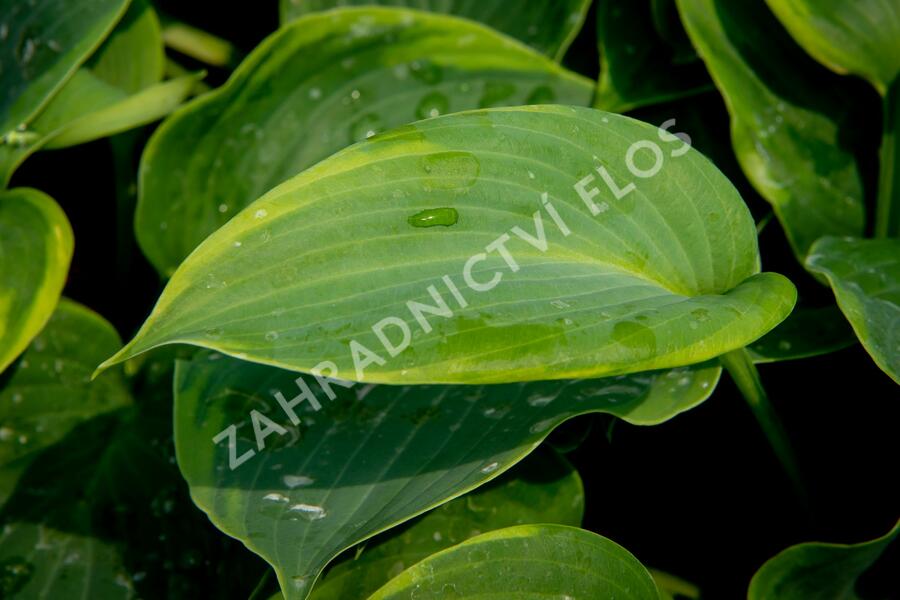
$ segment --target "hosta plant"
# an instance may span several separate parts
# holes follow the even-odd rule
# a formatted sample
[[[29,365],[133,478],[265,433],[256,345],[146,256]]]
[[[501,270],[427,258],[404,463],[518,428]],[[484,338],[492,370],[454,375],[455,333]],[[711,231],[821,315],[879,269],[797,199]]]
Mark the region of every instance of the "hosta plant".
[[[264,598],[292,600],[495,598],[656,599],[738,597],[760,599],[896,598],[897,496],[889,477],[896,470],[900,334],[900,198],[897,171],[900,8],[893,0],[848,3],[767,0],[285,1],[231,6],[144,0],[0,0],[0,547],[0,598]]]

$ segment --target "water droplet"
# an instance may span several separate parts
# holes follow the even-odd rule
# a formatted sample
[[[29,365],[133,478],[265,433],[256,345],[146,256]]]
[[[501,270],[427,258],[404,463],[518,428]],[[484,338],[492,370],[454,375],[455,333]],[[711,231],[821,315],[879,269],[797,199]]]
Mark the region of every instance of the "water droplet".
[[[298,487],[302,487],[310,485],[314,483],[313,479],[305,476],[285,475],[283,478],[284,483],[289,489],[293,489]]]
[[[349,133],[350,137],[350,143],[355,143],[372,137],[383,130],[384,126],[380,117],[373,113],[368,113],[358,118],[350,127]]]
[[[228,211],[229,206],[223,203],[218,205],[218,210],[220,213],[224,213]]]
[[[275,492],[267,494],[263,498],[263,500],[280,504],[288,503],[289,499],[288,497],[282,494]]]
[[[623,321],[616,324],[613,329],[612,336],[613,340],[630,349],[636,350],[642,353],[652,353],[656,348],[656,338],[654,332],[648,327],[632,321]]]
[[[4,426],[5,427],[0,427],[0,441],[7,441],[12,439],[15,435],[15,431],[8,427]]]
[[[492,462],[485,466],[481,469],[481,473],[488,474],[494,471],[499,467],[499,463],[497,462]]]
[[[532,105],[547,104],[552,104],[556,98],[554,91],[549,86],[539,86],[533,90],[526,100],[526,104]]]
[[[530,433],[542,433],[548,430],[554,423],[554,419],[546,419],[533,424],[530,428]]]
[[[286,514],[292,517],[296,517],[298,516],[309,521],[314,521],[324,518],[327,514],[324,508],[320,506],[299,503],[291,506],[288,510]]]
[[[14,393],[12,396],[12,403],[16,404],[20,404],[23,400],[23,397],[21,393]]]
[[[699,308],[691,311],[691,315],[699,322],[704,322],[710,319],[708,309]]]
[[[570,304],[560,299],[555,300],[551,301],[551,305],[555,307],[556,308],[561,309],[570,308],[571,306]]]
[[[423,119],[432,118],[448,112],[449,106],[448,100],[446,96],[439,92],[432,92],[422,98],[416,109],[416,114],[419,119]]]
[[[407,221],[411,226],[416,227],[424,228],[436,226],[444,226],[446,227],[454,225],[458,222],[458,212],[453,208],[443,207],[441,208],[429,209],[421,211],[408,217]]]
[[[254,216],[255,219],[261,219],[265,218],[268,214],[267,210],[265,209],[259,209],[255,211]]]
[[[305,590],[308,585],[308,577],[302,576],[294,576],[290,579],[295,590],[299,592]]]
[[[780,340],[777,345],[779,350],[786,351],[790,350],[792,346],[791,342],[787,340]]]
[[[541,394],[537,393],[530,396],[527,400],[528,404],[533,407],[541,407],[545,406],[550,403],[555,399],[555,396]]]
[[[529,179],[535,179],[535,174],[531,171],[529,169],[528,174]]]
[[[0,590],[11,597],[21,590],[32,577],[34,570],[34,566],[23,558],[15,555],[0,562]]]
[[[355,90],[352,90],[350,95],[351,99],[355,101],[360,99],[361,95],[360,91],[357,89],[353,89]]]
[[[271,342],[277,340],[279,336],[278,332],[274,331],[270,331],[265,334],[265,340]]]
[[[221,336],[223,332],[221,328],[216,327],[212,327],[205,330],[205,334],[208,338],[213,339],[217,339]]]
[[[476,182],[480,172],[480,163],[473,153],[454,151],[449,151],[430,154],[425,156],[421,159],[421,165],[427,176],[424,184],[433,189],[451,190],[471,187]]]
[[[442,540],[442,535],[439,531],[435,531],[432,536],[434,540],[434,541],[439,542]]]
[[[322,90],[316,87],[314,87],[310,89],[308,93],[308,97],[313,100],[318,100],[322,95]]]
[[[242,246],[242,242],[238,241],[236,241],[232,243],[235,248],[238,248]]]

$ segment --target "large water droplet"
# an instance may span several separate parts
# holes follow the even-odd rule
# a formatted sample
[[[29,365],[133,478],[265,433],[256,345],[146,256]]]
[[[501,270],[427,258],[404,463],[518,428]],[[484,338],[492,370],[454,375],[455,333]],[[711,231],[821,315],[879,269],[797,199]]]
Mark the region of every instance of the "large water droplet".
[[[428,176],[425,179],[425,185],[433,189],[451,190],[470,187],[475,183],[480,173],[480,163],[473,153],[454,151],[430,154],[423,157],[421,161],[422,168]]]
[[[443,77],[443,69],[442,67],[427,60],[415,60],[410,65],[410,70],[414,78],[422,82],[430,85],[434,85],[440,82]]]
[[[327,514],[324,508],[320,506],[299,503],[291,506],[288,510],[286,514],[292,518],[300,517],[301,518],[308,521],[314,521],[324,518]]]
[[[481,472],[485,474],[491,473],[496,470],[499,466],[499,462],[492,462],[482,468]]]
[[[449,105],[448,98],[443,94],[439,92],[433,92],[422,98],[416,109],[416,114],[419,119],[423,119],[432,118],[448,112]]]
[[[455,225],[458,221],[458,213],[454,208],[442,207],[443,208],[427,209],[422,211],[408,217],[407,221],[411,226],[423,228],[438,226],[450,226]]]

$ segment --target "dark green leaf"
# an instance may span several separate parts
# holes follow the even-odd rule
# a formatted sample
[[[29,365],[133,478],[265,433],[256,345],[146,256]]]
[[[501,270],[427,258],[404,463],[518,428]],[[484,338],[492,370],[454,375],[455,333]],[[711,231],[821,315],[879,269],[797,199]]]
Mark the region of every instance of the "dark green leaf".
[[[303,598],[326,563],[343,550],[479,486],[505,472],[533,450],[556,426],[575,415],[600,411],[616,415],[634,423],[647,424],[667,419],[707,398],[720,374],[715,366],[600,380],[483,386],[396,387],[392,386],[360,386],[355,390],[332,384],[333,401],[312,378],[308,384],[317,404],[299,399],[297,374],[204,352],[188,363],[179,363],[176,379],[176,444],[179,465],[191,488],[192,497],[222,531],[240,539],[275,567],[288,598]],[[263,417],[271,419],[284,434],[264,436],[259,446],[252,422],[263,428]],[[295,407],[297,424],[280,409],[275,392]],[[234,448],[228,447],[233,433]]]
[[[855,590],[857,581],[877,560],[900,533],[900,522],[886,535],[871,541],[852,545],[818,543],[805,543],[790,547],[765,563],[752,579],[747,600],[806,600],[819,599],[862,600]]]
[[[517,38],[547,55],[560,60],[583,24],[591,0],[555,0],[551,2],[540,0],[519,0],[513,10],[505,0],[481,0],[477,2],[465,0],[280,0],[281,18],[283,24],[310,13],[342,6],[374,5],[409,8],[453,15],[481,22],[508,35]]]
[[[601,66],[598,91],[594,101],[594,107],[614,112],[626,112],[640,107],[692,95],[712,88],[712,83],[698,57],[680,53],[678,47],[669,42],[655,26],[652,0],[600,0],[597,9],[597,27]],[[662,17],[668,26],[668,14]]]
[[[808,308],[801,305],[794,310],[790,316],[772,331],[749,346],[748,350],[754,362],[764,363],[807,358],[829,353],[848,347],[856,342],[855,334],[837,306],[832,305],[819,308]]]

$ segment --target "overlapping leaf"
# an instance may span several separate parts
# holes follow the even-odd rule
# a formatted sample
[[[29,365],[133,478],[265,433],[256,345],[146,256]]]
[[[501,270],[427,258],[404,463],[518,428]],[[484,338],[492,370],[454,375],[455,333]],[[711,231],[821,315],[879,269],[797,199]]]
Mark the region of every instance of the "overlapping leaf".
[[[63,298],[42,331],[34,338],[22,357],[11,369],[0,391],[0,468],[23,459],[28,459],[60,440],[77,425],[96,415],[130,404],[130,397],[119,372],[114,371],[92,383],[90,377],[96,362],[120,344],[120,339],[111,325],[88,309]]]
[[[825,238],[814,245],[807,260],[808,269],[825,276],[832,287],[839,306],[849,321],[861,342],[880,368],[900,384],[900,239],[873,240]]]
[[[290,180],[245,209],[204,242],[177,271],[137,337],[103,367],[167,343],[191,343],[255,361],[300,371],[327,370],[327,375],[360,381],[408,383],[487,383],[611,375],[697,363],[747,345],[777,325],[790,311],[796,296],[792,285],[780,275],[759,272],[755,225],[731,184],[703,157],[669,133],[625,117],[574,107],[538,106],[462,113],[419,122],[351,147]]]
[[[0,192],[0,373],[4,370],[25,348],[50,317],[58,300],[65,282],[73,250],[73,237],[71,227],[62,210],[50,197],[36,190],[24,188]]]
[[[102,41],[125,11],[129,0],[88,0],[81,2],[66,0],[35,0],[31,3],[17,0],[3,0],[0,5],[0,88],[4,91],[0,100],[0,136],[5,136],[19,128],[24,128],[73,72]]]
[[[732,142],[739,161],[748,178],[761,195],[771,203],[797,256],[802,260],[815,240],[824,235],[861,235],[863,226],[864,210],[862,184],[852,152],[843,146],[842,123],[847,107],[841,103],[839,94],[822,94],[823,79],[817,71],[825,71],[806,56],[786,34],[762,3],[751,0],[677,0],[688,33],[724,97],[730,113]],[[774,65],[791,67],[774,69]]]
[[[539,0],[519,0],[513,10],[506,0],[482,0],[478,2],[462,0],[279,0],[282,24],[314,12],[345,6],[377,5],[395,7],[403,7],[454,15],[481,22],[510,36],[517,38],[547,55],[560,60],[583,24],[589,5],[590,0],[556,0],[550,3]]]
[[[6,184],[14,171],[28,156],[42,148],[62,148],[107,136],[157,120],[177,107],[190,91],[198,76],[185,76],[160,84],[162,73],[162,42],[157,18],[152,8],[143,0],[133,2],[122,21],[103,45],[82,68],[78,69],[29,124],[27,130],[13,132],[0,143],[0,184]]]
[[[755,363],[766,363],[807,358],[829,353],[851,346],[857,341],[853,331],[836,305],[815,308],[805,307],[801,305],[794,310],[790,316],[771,332],[749,346],[748,350]]]
[[[766,0],[768,5],[796,40],[813,56],[823,64],[840,73],[852,73],[866,78],[884,95],[888,87],[900,73],[900,7],[895,0],[858,0],[851,2],[840,0]]]
[[[714,387],[720,371],[715,366],[680,369],[671,373],[643,374],[606,380],[537,383],[479,387],[461,386],[423,387],[359,386],[352,390],[332,383],[333,401],[311,377],[308,382],[315,401],[299,399],[298,374],[206,353],[179,365],[176,376],[176,446],[179,465],[190,486],[193,499],[221,530],[242,540],[275,567],[288,598],[304,598],[321,569],[338,553],[376,534],[477,487],[506,471],[530,452],[560,423],[578,414],[603,411],[639,424],[656,423],[671,417],[705,399]],[[275,392],[294,405],[297,424],[279,407]],[[253,422],[265,430],[264,417],[276,426],[258,445]]]
[[[159,271],[167,277],[203,239],[268,190],[340,149],[389,128],[441,114],[479,107],[536,103],[589,104],[592,91],[590,81],[565,70],[531,50],[480,25],[455,18],[411,11],[369,8],[310,15],[291,24],[271,36],[246,59],[225,86],[198,100],[164,124],[153,138],[143,156],[136,233],[142,249]]]
[[[648,0],[601,0],[597,6],[597,34],[600,56],[600,75],[597,94],[594,100],[594,107],[614,112],[625,112],[644,106],[687,96],[712,88],[712,84],[702,64],[689,45],[679,46],[675,40],[665,39],[671,28],[668,22],[672,17],[677,23],[677,15],[662,14],[657,16],[657,11],[665,12],[662,7],[671,6],[668,2],[659,3]]]
[[[857,580],[872,566],[900,534],[900,522],[890,532],[872,541],[850,545],[819,543],[805,543],[790,547],[765,563],[753,577],[748,594],[748,600],[767,600],[771,598],[782,600],[807,600],[815,598],[837,598],[849,600],[860,600],[861,596],[856,591]]]
[[[632,554],[610,540],[584,530],[556,525],[524,525],[484,534],[426,559],[394,579],[371,596],[369,600],[396,600],[414,598],[423,600],[464,599],[510,599],[511,589],[538,597],[579,598],[615,598],[621,600],[659,600],[659,594],[651,575]]]
[[[530,455],[513,469],[489,484],[441,506],[404,527],[390,530],[359,547],[359,554],[333,566],[313,589],[312,600],[342,600],[346,598],[365,598],[406,568],[433,554],[486,532],[516,525],[546,523],[580,526],[584,507],[583,489],[577,472],[555,452],[539,450]]]

